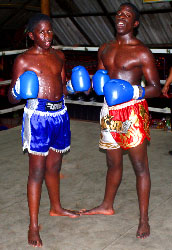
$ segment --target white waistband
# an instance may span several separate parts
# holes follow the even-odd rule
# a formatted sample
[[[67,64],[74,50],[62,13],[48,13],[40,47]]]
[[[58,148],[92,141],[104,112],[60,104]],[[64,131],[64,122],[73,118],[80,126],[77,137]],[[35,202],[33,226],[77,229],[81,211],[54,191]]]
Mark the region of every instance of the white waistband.
[[[107,103],[104,102],[104,105],[102,106],[106,107],[107,106],[109,110],[116,110],[121,109],[126,107],[131,106],[135,104],[137,104],[142,102],[146,99],[143,99],[139,100],[133,100],[120,104],[112,106],[108,106]]]
[[[65,106],[63,109],[59,110],[55,111],[57,112],[42,111],[29,109],[26,107],[24,108],[24,112],[30,116],[33,114],[39,115],[42,116],[46,116],[57,117],[58,115],[62,115],[67,111],[67,107]]]

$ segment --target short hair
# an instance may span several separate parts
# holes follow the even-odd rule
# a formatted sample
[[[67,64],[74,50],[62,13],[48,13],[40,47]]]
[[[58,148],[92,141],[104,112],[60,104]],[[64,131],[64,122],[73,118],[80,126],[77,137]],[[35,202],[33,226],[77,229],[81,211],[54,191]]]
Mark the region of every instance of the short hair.
[[[36,25],[41,21],[47,21],[51,23],[52,25],[52,21],[51,18],[47,15],[40,13],[38,13],[36,14],[30,18],[26,27],[26,32],[33,32]]]
[[[127,2],[123,3],[120,5],[120,9],[122,6],[129,6],[131,9],[132,7],[132,9],[135,14],[135,20],[138,21],[139,21],[140,17],[140,13],[138,9],[134,4]]]

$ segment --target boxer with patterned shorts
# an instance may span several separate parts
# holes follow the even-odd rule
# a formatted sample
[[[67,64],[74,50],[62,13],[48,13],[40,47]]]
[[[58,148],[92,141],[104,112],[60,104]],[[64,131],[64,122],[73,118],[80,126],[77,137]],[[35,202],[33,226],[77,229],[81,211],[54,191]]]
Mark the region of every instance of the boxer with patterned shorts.
[[[101,137],[99,143],[99,147],[106,150],[106,160],[108,168],[106,178],[106,184],[104,198],[100,205],[88,210],[81,210],[82,215],[92,215],[96,214],[111,215],[115,213],[113,205],[119,186],[122,180],[123,166],[123,151],[127,149],[133,166],[136,177],[136,185],[138,197],[140,214],[139,222],[136,237],[144,239],[150,235],[150,229],[148,213],[150,189],[151,185],[147,152],[147,140],[150,140],[149,127],[149,117],[147,104],[144,98],[150,98],[159,96],[161,92],[160,82],[154,58],[150,50],[138,39],[134,36],[134,29],[139,26],[139,12],[135,5],[127,2],[120,5],[115,17],[116,39],[103,44],[99,49],[98,54],[98,73],[93,76],[93,86],[96,91],[104,94],[107,104],[105,103],[101,111]],[[144,76],[145,82],[145,86],[140,86]],[[111,80],[104,79],[107,73]],[[98,88],[97,84],[101,86],[103,82],[103,88]]]

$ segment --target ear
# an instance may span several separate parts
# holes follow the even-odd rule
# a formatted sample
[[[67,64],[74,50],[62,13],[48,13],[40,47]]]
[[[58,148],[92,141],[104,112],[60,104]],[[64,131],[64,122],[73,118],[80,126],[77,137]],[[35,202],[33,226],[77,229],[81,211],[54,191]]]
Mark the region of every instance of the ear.
[[[28,35],[31,40],[34,40],[34,37],[32,32],[28,32]]]
[[[134,28],[138,27],[139,25],[139,21],[135,21],[134,24]]]

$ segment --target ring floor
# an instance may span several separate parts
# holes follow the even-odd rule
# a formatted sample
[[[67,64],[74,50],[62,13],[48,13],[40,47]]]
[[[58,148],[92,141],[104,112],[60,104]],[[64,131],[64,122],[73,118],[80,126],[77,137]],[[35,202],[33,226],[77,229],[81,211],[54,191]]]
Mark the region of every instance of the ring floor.
[[[147,239],[141,240],[135,237],[138,224],[139,216],[138,204],[135,185],[135,176],[127,153],[124,154],[124,166],[123,179],[117,194],[114,204],[116,214],[111,216],[98,215],[90,216],[82,216],[76,219],[72,219],[67,217],[53,217],[49,216],[49,201],[45,183],[43,187],[40,208],[39,221],[42,226],[41,235],[43,242],[42,250],[143,250],[172,250],[172,157],[167,153],[172,147],[172,133],[167,131],[157,130],[151,129],[151,142],[148,147],[148,152],[150,169],[152,184],[150,201],[149,214],[151,229],[151,235]],[[106,170],[106,164],[105,153],[100,151],[98,147],[100,128],[98,123],[85,121],[71,120],[71,130],[72,134],[71,149],[69,153],[64,155],[62,170],[64,177],[61,181],[61,200],[62,206],[69,209],[78,210],[85,208],[92,208],[100,204],[103,198],[104,193]],[[20,132],[22,127],[20,126],[0,132],[0,238],[0,250],[17,250],[34,249],[27,244],[27,233],[29,220],[26,189],[28,173],[28,156],[22,153]]]

